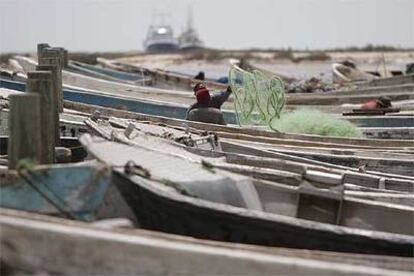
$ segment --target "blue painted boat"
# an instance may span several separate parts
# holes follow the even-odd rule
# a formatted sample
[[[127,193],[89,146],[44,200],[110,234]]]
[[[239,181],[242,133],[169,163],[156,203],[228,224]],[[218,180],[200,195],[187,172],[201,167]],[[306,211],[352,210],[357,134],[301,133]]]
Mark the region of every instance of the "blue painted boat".
[[[124,72],[139,74],[143,74],[151,79],[151,86],[167,89],[177,89],[185,91],[192,92],[194,85],[201,81],[192,76],[180,73],[176,73],[171,71],[167,71],[159,69],[151,69],[125,63],[109,60],[102,58],[97,58],[97,62],[106,68],[109,68]],[[218,91],[224,91],[228,86],[215,80],[206,79],[203,81],[210,89]]]
[[[64,99],[70,101],[88,104],[125,110],[149,115],[160,116],[171,118],[184,119],[186,114],[187,106],[171,103],[166,103],[158,101],[142,100],[133,98],[126,96],[122,97],[117,95],[112,95],[109,93],[103,93],[88,89],[66,88],[64,90]],[[414,120],[412,116],[369,116],[357,118],[346,118],[360,127],[414,127]],[[0,87],[2,87],[19,91],[25,91],[25,83],[21,82],[2,79],[0,77]],[[229,111],[222,111],[227,124],[237,124],[236,113]]]
[[[100,106],[114,108],[151,115],[182,119],[185,118],[187,107],[182,105],[173,104],[156,101],[148,101],[133,99],[129,97],[112,96],[109,94],[103,94],[97,91],[90,90],[86,89],[64,88],[64,99],[66,100]],[[0,79],[0,87],[11,89],[18,91],[24,92],[26,87],[25,83],[21,82]],[[237,122],[236,116],[234,112],[225,111],[223,112],[225,120],[229,124],[236,124]]]
[[[84,74],[87,72],[92,72],[114,78],[123,81],[136,82],[144,79],[144,76],[139,74],[123,72],[116,70],[91,65],[78,62],[70,62],[68,70],[82,71],[80,72]]]
[[[350,118],[345,118],[350,122],[360,127],[373,128],[410,128],[414,127],[414,116],[410,115],[405,116],[357,116]]]
[[[97,219],[96,214],[103,204],[105,196],[111,183],[111,171],[105,166],[54,165],[52,166],[40,166],[22,173],[11,170],[0,170],[0,176],[3,181],[0,187],[0,206],[3,208],[15,209],[58,216],[67,216],[73,219],[88,221]]]

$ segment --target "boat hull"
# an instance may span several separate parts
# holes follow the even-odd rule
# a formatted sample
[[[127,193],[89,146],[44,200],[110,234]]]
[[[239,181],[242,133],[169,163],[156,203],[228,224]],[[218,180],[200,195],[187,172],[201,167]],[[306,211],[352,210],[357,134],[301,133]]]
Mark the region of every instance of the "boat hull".
[[[98,74],[102,74],[122,81],[138,82],[144,79],[142,75],[123,72],[107,68],[103,68],[87,64],[83,64],[78,62],[74,63],[70,63],[69,67],[77,70],[79,69],[83,69],[88,70],[94,72]],[[83,74],[86,71],[82,71]]]
[[[159,102],[141,101],[129,98],[124,98],[108,95],[99,94],[73,89],[64,88],[63,94],[65,100],[82,103],[120,109],[135,112],[151,115],[168,117],[169,118],[174,118],[185,119],[187,108],[183,106],[170,104],[166,104]],[[2,80],[0,78],[0,87],[11,89],[23,92],[26,86],[25,83]],[[224,111],[223,114],[227,124],[237,124],[236,116],[234,112],[228,112]]]
[[[11,274],[22,274],[21,267],[25,267],[24,274],[34,274],[39,271],[50,274],[81,275],[180,275],[185,274],[200,275],[315,275],[323,276],[330,275],[352,276],[367,275],[367,270],[376,275],[405,275],[413,271],[412,259],[381,256],[345,254],[315,251],[297,250],[281,248],[268,248],[190,239],[178,236],[135,229],[131,230],[113,231],[102,229],[87,224],[60,219],[52,219],[48,217],[1,209],[0,214],[0,226],[2,230],[2,270]],[[49,260],[53,255],[53,262]]]
[[[324,225],[324,227],[310,227],[306,221],[293,218],[284,217],[280,220],[268,219],[253,215],[249,216],[229,210],[223,210],[227,207],[214,209],[210,207],[187,200],[179,200],[158,194],[148,187],[135,183],[125,176],[115,172],[114,177],[121,179],[117,182],[122,183],[118,188],[136,214],[142,228],[205,239],[271,246],[275,246],[345,252],[378,254],[402,256],[414,256],[414,244],[412,239],[406,240],[407,236],[403,236],[384,233],[380,235],[361,235],[359,230],[351,231],[340,231],[337,226]]]
[[[15,172],[6,170],[0,171],[1,178],[5,180],[0,189],[0,204],[1,208],[7,208],[59,216],[65,216],[70,215],[70,218],[87,221],[96,219],[95,212],[100,208],[111,181],[111,176],[110,171],[102,166],[97,168],[86,166],[62,166],[54,167],[47,166],[31,171],[23,176]]]
[[[157,43],[155,44],[151,44],[146,47],[146,52],[151,53],[165,53],[174,52],[178,50],[178,48],[177,44],[169,43]]]
[[[139,100],[128,97],[121,97],[114,95],[97,93],[96,91],[82,90],[64,88],[64,99],[70,101],[119,109],[145,114],[170,118],[184,119],[187,111],[187,107],[181,105],[152,101]],[[357,117],[347,118],[347,120],[352,122],[361,127],[414,127],[414,121],[411,116],[400,116],[396,117],[388,116],[371,116],[369,117]],[[25,83],[0,79],[0,87],[2,87],[19,91],[25,91]],[[223,111],[224,118],[227,124],[238,124],[237,122],[236,113],[229,111]]]

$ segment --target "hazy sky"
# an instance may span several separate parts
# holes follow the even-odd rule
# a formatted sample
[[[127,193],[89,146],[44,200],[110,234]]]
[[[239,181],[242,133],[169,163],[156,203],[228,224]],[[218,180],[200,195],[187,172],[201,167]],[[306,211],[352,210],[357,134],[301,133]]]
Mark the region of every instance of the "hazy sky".
[[[72,51],[109,51],[142,50],[142,43],[155,12],[169,12],[171,16],[169,20],[177,35],[186,23],[188,6],[193,5],[194,25],[207,46],[230,49],[257,47],[264,48],[278,48],[287,47],[308,49],[354,46],[364,46],[368,43],[407,47],[414,47],[414,0],[0,0],[0,52],[35,51],[37,42],[46,42],[58,46],[62,46]]]

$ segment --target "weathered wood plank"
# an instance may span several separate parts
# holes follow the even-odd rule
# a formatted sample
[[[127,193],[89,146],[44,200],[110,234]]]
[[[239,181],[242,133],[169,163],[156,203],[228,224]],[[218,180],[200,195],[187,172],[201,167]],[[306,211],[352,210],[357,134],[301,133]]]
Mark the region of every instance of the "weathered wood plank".
[[[63,274],[111,274],[115,275],[168,274],[213,274],[220,275],[241,274],[262,275],[279,273],[285,275],[312,274],[325,275],[398,275],[405,276],[411,270],[408,258],[385,257],[368,255],[355,255],[314,251],[308,252],[299,250],[272,248],[203,241],[141,230],[132,230],[114,231],[101,229],[84,224],[62,220],[54,220],[40,216],[26,215],[6,210],[0,211],[1,239],[8,242],[2,244],[4,260],[12,261],[15,266],[34,272],[38,270]],[[50,256],[54,256],[54,261],[50,263]],[[72,254],[73,248],[76,248],[76,254]]]
[[[59,106],[64,104],[63,103],[59,103],[59,101],[63,100],[59,98],[61,93],[59,90],[59,74],[58,69],[59,69],[57,65],[39,65],[35,67],[37,71],[50,71],[51,73],[52,89],[52,94],[50,100],[50,104],[45,107],[46,108],[51,108],[53,111],[54,121],[53,119],[54,125],[53,123],[54,127],[55,135],[54,133],[55,140],[55,144],[56,146],[60,146],[60,131],[59,110]]]
[[[43,159],[42,154],[42,144],[40,129],[41,118],[40,117],[40,96],[36,94],[23,94],[19,95],[10,95],[10,108],[11,114],[9,118],[9,136],[11,141],[8,145],[8,158],[9,160],[8,165],[10,169],[14,169],[20,160],[26,158],[31,159],[35,162],[42,162]]]
[[[56,104],[54,101],[54,95],[52,77],[52,72],[48,71],[33,71],[28,73],[28,78],[26,90],[30,93],[37,93],[40,97],[40,132],[41,138],[42,164],[51,164],[55,162],[56,127],[55,123],[56,119],[55,109]]]

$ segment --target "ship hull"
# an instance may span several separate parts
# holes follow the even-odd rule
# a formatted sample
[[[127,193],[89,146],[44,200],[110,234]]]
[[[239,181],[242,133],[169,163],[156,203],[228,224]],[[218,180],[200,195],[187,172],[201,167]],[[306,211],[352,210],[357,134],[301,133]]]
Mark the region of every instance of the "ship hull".
[[[176,44],[168,43],[159,43],[155,44],[152,44],[147,46],[146,48],[146,52],[153,53],[159,53],[174,52],[178,50],[178,46]]]

